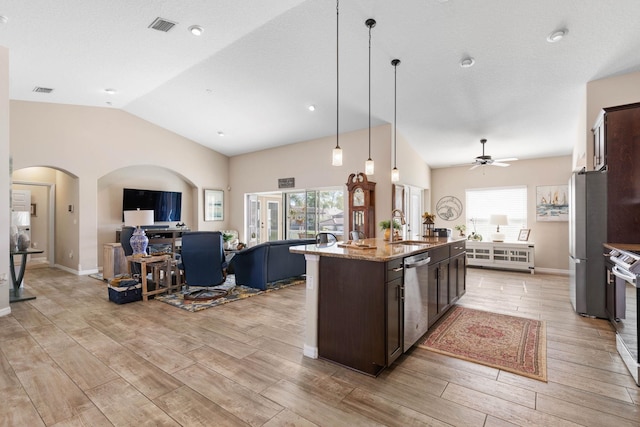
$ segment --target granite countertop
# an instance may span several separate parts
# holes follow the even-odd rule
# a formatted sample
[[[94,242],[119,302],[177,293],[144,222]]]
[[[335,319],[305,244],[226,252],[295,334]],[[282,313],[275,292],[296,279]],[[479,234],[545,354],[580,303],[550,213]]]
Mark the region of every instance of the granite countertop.
[[[358,242],[369,247],[358,247],[348,243],[352,241],[329,244],[317,244],[292,246],[289,252],[307,254],[313,254],[322,256],[374,261],[379,262],[385,262],[393,259],[412,255],[426,251],[430,249],[460,241],[465,241],[466,239],[462,237],[432,237],[428,238],[424,238],[396,241],[392,244],[380,238],[365,239]]]
[[[604,246],[609,249],[614,249],[628,251],[640,251],[640,243],[636,244],[624,243],[604,243]]]

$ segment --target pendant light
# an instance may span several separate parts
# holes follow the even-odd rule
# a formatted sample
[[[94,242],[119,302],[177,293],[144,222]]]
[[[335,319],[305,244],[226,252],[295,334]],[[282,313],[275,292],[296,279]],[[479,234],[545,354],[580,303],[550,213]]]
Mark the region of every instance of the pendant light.
[[[397,140],[397,66],[402,62],[398,59],[392,59],[391,64],[394,68],[394,135],[393,148],[394,166],[392,170],[391,177],[392,182],[398,182],[400,177],[399,175],[399,171],[396,166],[397,156],[396,152]]]
[[[342,150],[339,145],[339,0],[337,0],[336,3],[336,147],[332,151],[332,166],[342,166]]]
[[[369,96],[369,133],[368,142],[369,156],[365,164],[365,174],[370,175],[374,174],[374,162],[371,158],[371,29],[376,25],[376,21],[373,19],[367,19],[365,24],[369,29],[369,90],[368,88]]]

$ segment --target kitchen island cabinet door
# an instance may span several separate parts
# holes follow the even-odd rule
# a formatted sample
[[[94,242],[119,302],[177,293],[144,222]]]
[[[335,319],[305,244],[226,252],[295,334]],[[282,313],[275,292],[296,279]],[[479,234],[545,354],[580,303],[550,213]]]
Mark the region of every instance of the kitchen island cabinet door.
[[[318,354],[320,358],[326,359],[370,375],[377,375],[386,365],[386,344],[385,275],[386,264],[382,262],[367,261],[339,258],[321,257],[319,269]]]

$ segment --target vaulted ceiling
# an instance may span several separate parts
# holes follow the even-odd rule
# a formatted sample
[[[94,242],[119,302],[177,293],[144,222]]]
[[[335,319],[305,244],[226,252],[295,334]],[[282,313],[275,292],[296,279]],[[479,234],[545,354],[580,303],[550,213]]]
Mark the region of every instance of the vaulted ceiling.
[[[0,3],[0,44],[10,49],[10,99],[121,109],[229,156],[336,134],[336,0],[63,0],[6,0]],[[339,6],[340,133],[368,127],[368,17],[378,22],[371,32],[371,125],[393,122],[394,109],[394,57],[402,60],[397,69],[397,129],[432,167],[469,163],[481,153],[480,138],[487,138],[486,152],[494,157],[534,158],[570,154],[583,116],[587,81],[640,70],[640,0],[341,0]],[[148,28],[157,17],[175,24],[168,32]],[[551,44],[546,37],[560,29],[569,30],[562,40]],[[188,29],[196,24],[205,30],[196,37]],[[459,64],[467,57],[476,62],[466,69]],[[54,89],[51,93],[33,92],[36,87]]]

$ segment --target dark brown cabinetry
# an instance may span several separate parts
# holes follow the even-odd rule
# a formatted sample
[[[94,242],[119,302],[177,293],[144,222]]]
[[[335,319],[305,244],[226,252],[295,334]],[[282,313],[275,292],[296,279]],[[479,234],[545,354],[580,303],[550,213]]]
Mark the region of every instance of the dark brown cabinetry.
[[[466,291],[466,255],[465,248],[466,246],[464,241],[455,243],[450,247],[449,274],[449,304],[455,303]]]
[[[448,308],[449,300],[449,266],[450,246],[444,246],[431,251],[430,249],[429,254],[431,260],[428,271],[428,323],[430,327],[444,312]]]
[[[403,313],[404,309],[403,294],[403,270],[402,259],[398,259],[386,263],[387,268],[386,275],[386,316],[387,321],[386,328],[386,342],[387,366],[397,359],[403,352]]]
[[[320,262],[319,306],[318,319],[318,341],[319,357],[327,359],[371,375],[376,375],[392,363],[402,353],[403,309],[402,293],[403,273],[401,259],[393,260],[386,263],[382,262],[326,257],[321,257]]]
[[[598,158],[594,157],[594,165],[596,169],[606,168],[607,180],[607,241],[619,243],[640,243],[640,175],[640,103],[631,104],[603,109],[593,129],[594,135],[594,152],[597,147]]]
[[[616,322],[625,317],[626,304],[625,295],[626,282],[622,279],[613,274],[612,270],[615,264],[605,255],[605,280],[606,284],[605,301],[605,310],[608,318],[616,328]],[[606,247],[604,252],[606,253],[607,249]]]

